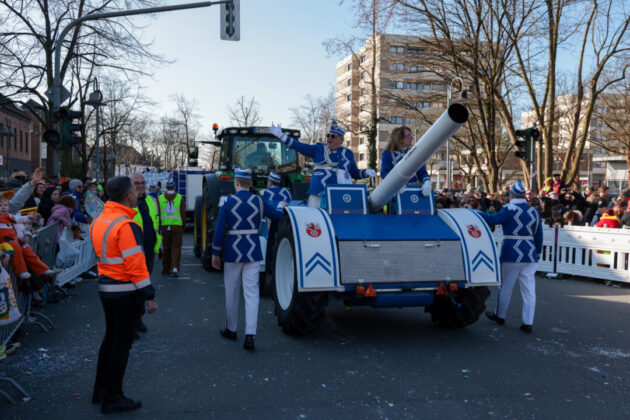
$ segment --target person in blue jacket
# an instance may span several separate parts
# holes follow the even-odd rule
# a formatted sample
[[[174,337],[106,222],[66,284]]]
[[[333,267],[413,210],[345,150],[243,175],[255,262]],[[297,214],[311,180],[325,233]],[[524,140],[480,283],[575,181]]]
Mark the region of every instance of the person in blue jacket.
[[[381,159],[381,178],[384,179],[398,162],[400,162],[413,145],[414,138],[410,129],[404,125],[393,130],[385,149],[382,154]],[[432,186],[430,177],[426,169],[425,165],[422,165],[415,175],[408,181],[408,184],[414,184],[422,182],[422,194],[425,196],[430,196],[432,192]]]
[[[234,173],[234,184],[236,192],[220,204],[212,245],[212,266],[219,271],[224,260],[224,277],[226,300],[226,326],[220,330],[222,336],[235,341],[237,337],[240,285],[242,281],[245,304],[246,323],[244,349],[254,350],[254,341],[257,329],[257,321],[259,301],[259,263],[263,258],[258,234],[265,216],[278,221],[283,217],[282,206],[287,203],[281,202],[276,206],[260,197],[249,192],[252,185],[252,174],[250,169],[236,169]]]
[[[286,188],[280,186],[281,180],[281,176],[274,172],[275,171],[270,171],[268,178],[267,188],[259,193],[265,200],[277,203],[283,201],[288,203],[293,200],[291,192]]]
[[[272,125],[269,131],[284,143],[298,152],[313,159],[314,171],[312,175],[308,192],[309,196],[308,207],[320,207],[320,193],[329,185],[352,183],[352,179],[361,179],[369,176],[376,177],[376,172],[372,169],[358,169],[352,150],[342,147],[345,130],[338,125],[336,121],[332,121],[330,129],[327,135],[327,141],[326,145],[319,143],[310,145],[291,138],[284,134],[281,127]]]
[[[502,277],[502,284],[499,290],[498,301],[496,312],[486,312],[486,316],[491,320],[503,325],[514,285],[518,279],[523,301],[521,330],[531,334],[534,317],[536,299],[535,292],[535,275],[537,266],[542,249],[543,237],[543,227],[541,223],[540,213],[533,207],[528,205],[525,196],[527,192],[518,178],[510,190],[510,201],[497,214],[489,215],[478,212],[490,226],[502,225],[503,233],[503,242],[500,256]]]

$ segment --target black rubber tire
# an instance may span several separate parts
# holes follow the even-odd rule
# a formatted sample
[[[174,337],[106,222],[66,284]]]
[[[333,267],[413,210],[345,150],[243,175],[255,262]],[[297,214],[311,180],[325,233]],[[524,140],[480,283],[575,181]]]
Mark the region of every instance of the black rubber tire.
[[[201,260],[202,265],[205,270],[212,272],[218,271],[212,267],[212,243],[216,222],[216,218],[219,210],[205,202],[204,205],[208,206],[206,215],[207,219],[206,223],[207,227],[206,236],[206,248],[202,251]]]
[[[294,271],[293,286],[293,292],[291,301],[286,310],[282,308],[279,302],[276,286],[278,279],[274,278],[274,282],[273,293],[275,305],[275,310],[278,317],[278,323],[282,327],[284,332],[291,335],[306,335],[314,331],[321,326],[325,319],[325,308],[328,304],[328,294],[319,292],[298,292],[295,247],[292,230],[292,226],[288,216],[286,215],[279,224],[274,245],[274,277],[277,270],[275,268],[278,263],[278,247],[283,239],[285,238],[290,242],[293,254]]]
[[[267,289],[268,291],[267,282],[267,273],[265,272],[259,272],[259,296],[262,297],[267,295]]]
[[[201,256],[201,233],[200,229],[201,225],[201,210],[203,203],[202,195],[195,197],[195,203],[193,219],[193,229],[194,237],[193,235],[194,245],[193,249],[195,257],[200,258]]]
[[[490,290],[485,286],[481,286],[462,289],[455,293],[436,296],[432,304],[426,307],[424,311],[430,313],[433,321],[438,323],[443,327],[453,329],[465,327],[477,321],[480,315],[484,313],[486,309],[485,303],[490,294]]]

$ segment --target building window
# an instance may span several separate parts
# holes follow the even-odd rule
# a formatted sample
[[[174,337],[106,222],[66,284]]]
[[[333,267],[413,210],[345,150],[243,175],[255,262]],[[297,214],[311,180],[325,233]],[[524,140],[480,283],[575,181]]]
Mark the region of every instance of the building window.
[[[360,78],[361,80],[365,80],[366,72],[364,71],[365,72],[361,72]]]
[[[363,137],[359,137],[359,144],[361,145],[365,144],[365,138]]]
[[[365,111],[365,107],[362,103],[360,106],[360,112],[364,112]]]
[[[407,52],[408,54],[417,55],[424,54],[425,52],[425,50],[420,48],[407,48]]]
[[[391,64],[389,67],[390,72],[400,72],[404,70],[404,65],[403,63],[400,63],[396,64]]]
[[[442,91],[442,92],[446,91],[446,85],[442,84],[433,84],[432,86],[432,90],[437,91]]]
[[[351,71],[352,67],[352,63],[351,63],[347,65],[347,71]]]
[[[390,89],[404,89],[404,82],[400,81],[390,81],[389,85]]]
[[[429,69],[425,66],[408,66],[408,71],[413,73],[426,71]]]
[[[419,102],[418,105],[423,108],[426,108],[431,107],[431,102]]]
[[[362,94],[360,95],[365,95],[367,94],[367,90],[364,88],[362,88],[360,92]]]
[[[405,50],[405,47],[403,46],[390,46],[390,48],[389,50],[391,54],[404,54]]]
[[[364,153],[360,153],[359,156],[359,161],[364,161],[365,159],[365,155]]]
[[[351,94],[349,94],[345,97],[347,98],[347,102],[350,102],[351,100]]]
[[[23,150],[23,133],[24,132],[20,131],[20,147],[19,149],[21,153]]]
[[[28,154],[29,150],[29,137],[28,133],[25,137],[25,150]]]
[[[415,119],[410,118],[406,117],[405,120],[405,124],[408,125],[412,125],[415,121]]]
[[[363,54],[360,58],[360,63],[364,63],[365,59],[365,57]]]
[[[352,82],[352,79],[348,79],[346,84],[348,85],[346,86],[351,86]]]
[[[393,124],[402,124],[403,122],[403,117],[399,116],[393,116],[389,118],[390,123]]]

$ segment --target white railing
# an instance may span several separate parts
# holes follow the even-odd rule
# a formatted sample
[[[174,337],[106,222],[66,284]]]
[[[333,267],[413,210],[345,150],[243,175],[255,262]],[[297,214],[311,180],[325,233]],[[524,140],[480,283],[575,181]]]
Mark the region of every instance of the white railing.
[[[550,273],[575,275],[605,280],[609,280],[630,283],[630,269],[629,265],[630,245],[630,229],[616,229],[576,226],[549,227],[545,225],[543,233],[543,249],[539,263],[538,271]],[[498,248],[501,246],[503,234],[500,226],[497,226],[493,235]]]

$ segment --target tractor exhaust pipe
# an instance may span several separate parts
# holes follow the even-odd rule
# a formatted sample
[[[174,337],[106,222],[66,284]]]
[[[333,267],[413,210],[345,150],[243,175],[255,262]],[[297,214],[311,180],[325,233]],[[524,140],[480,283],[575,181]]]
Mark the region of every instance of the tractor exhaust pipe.
[[[468,119],[469,113],[465,106],[456,103],[451,105],[438,119],[404,157],[391,171],[386,178],[374,190],[368,197],[370,211],[377,212],[409,181],[420,168]]]

